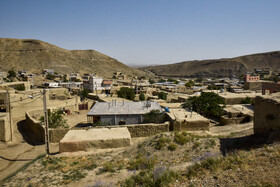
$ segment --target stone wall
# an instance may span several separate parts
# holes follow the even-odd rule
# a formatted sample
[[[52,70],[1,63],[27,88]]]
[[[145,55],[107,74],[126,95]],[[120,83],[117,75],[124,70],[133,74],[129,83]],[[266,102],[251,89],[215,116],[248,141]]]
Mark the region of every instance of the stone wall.
[[[169,130],[169,122],[166,122],[162,124],[146,124],[128,125],[122,125],[119,127],[127,127],[128,131],[129,131],[132,138],[139,137],[146,137],[154,135],[158,133],[164,132],[168,132]]]
[[[9,115],[8,113],[0,113],[0,141],[2,141],[7,142],[11,140],[10,128]]]
[[[223,125],[238,124],[242,123],[244,121],[245,117],[246,116],[239,117],[235,117],[221,116],[220,120],[220,124]]]
[[[177,120],[173,122],[172,127],[174,131],[192,131],[205,130],[209,131],[209,120],[201,120],[191,121],[181,120]]]
[[[260,96],[256,97],[254,109],[254,114],[255,112],[254,119],[254,133],[257,134],[268,134],[275,131],[280,131],[280,94],[278,93],[279,94],[276,93],[279,99],[275,99],[275,97],[273,97],[274,94],[271,96]]]

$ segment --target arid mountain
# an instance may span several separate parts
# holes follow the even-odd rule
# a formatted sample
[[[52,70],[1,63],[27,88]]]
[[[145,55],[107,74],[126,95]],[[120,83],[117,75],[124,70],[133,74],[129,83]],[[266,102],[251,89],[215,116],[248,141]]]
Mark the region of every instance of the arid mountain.
[[[115,59],[93,50],[66,50],[42,41],[31,39],[14,39],[0,38],[0,70],[8,70],[12,69],[17,70],[29,70],[33,72],[42,72],[42,70],[47,68],[52,69],[59,73],[72,73],[76,72],[85,73],[95,73],[103,77],[112,77],[113,73],[119,71],[127,74],[134,75],[141,75],[146,74],[140,70],[129,67]]]
[[[177,77],[220,77],[234,75],[239,75],[248,72],[253,72],[255,68],[260,69],[264,68],[268,68],[273,71],[280,71],[280,51],[276,51],[274,52],[262,53],[243,56],[233,58],[215,59],[211,60],[193,61],[188,61],[172,64],[156,66],[150,66],[139,69],[150,71],[157,75]]]

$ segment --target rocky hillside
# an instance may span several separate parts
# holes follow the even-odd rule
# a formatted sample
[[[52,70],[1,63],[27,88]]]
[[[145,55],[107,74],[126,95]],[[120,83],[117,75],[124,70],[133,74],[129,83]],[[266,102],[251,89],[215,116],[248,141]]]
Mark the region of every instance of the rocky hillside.
[[[232,58],[216,59],[212,60],[192,61],[188,61],[172,64],[156,66],[151,66],[145,67],[140,69],[151,71],[157,75],[177,77],[220,77],[234,75],[239,75],[248,72],[253,72],[255,68],[259,69],[264,68],[268,68],[274,71],[280,71],[280,51],[274,51],[276,52],[261,53]]]
[[[73,72],[88,73],[95,73],[98,75],[105,77],[111,77],[114,72],[118,71],[133,75],[143,75],[144,73],[140,70],[134,69],[125,65],[117,60],[96,51],[92,50],[66,50],[42,41],[30,39],[14,39],[0,38],[0,70],[8,70],[12,69],[19,70],[29,70],[35,72],[42,72],[42,69],[46,69],[49,68],[54,70],[59,73],[69,73]]]

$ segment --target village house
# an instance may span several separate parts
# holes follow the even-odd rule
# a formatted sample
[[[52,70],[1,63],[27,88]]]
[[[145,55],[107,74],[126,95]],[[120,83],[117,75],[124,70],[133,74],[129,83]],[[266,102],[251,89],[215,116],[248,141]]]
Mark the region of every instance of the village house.
[[[244,75],[244,82],[256,81],[260,80],[260,76],[258,75],[252,76],[252,75],[248,73]]]
[[[112,125],[138,124],[142,123],[143,121],[143,115],[151,111],[152,110],[158,110],[162,112],[163,112],[162,108],[160,106],[157,102],[149,102],[151,101],[143,102],[119,102],[113,101],[111,102],[99,102],[94,105],[90,110],[87,115],[87,119],[88,123],[95,123],[99,121],[106,122]]]

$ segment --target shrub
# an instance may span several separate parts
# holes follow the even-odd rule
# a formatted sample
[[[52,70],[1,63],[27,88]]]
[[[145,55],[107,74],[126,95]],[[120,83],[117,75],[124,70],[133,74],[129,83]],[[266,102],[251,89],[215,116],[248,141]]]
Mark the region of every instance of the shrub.
[[[25,85],[23,84],[19,84],[15,86],[15,89],[19,91],[24,91],[25,89]]]
[[[158,110],[151,110],[151,111],[145,114],[144,115],[143,123],[161,123],[165,122],[165,113],[163,113]]]
[[[241,101],[241,104],[252,104],[252,101],[250,97],[247,97]]]
[[[132,100],[133,100],[135,96],[135,93],[133,89],[125,87],[121,87],[119,91],[117,91],[118,98],[119,97],[127,99]]]
[[[140,93],[139,98],[140,101],[144,101],[145,100],[145,96],[144,93]]]
[[[158,95],[158,99],[161,99],[166,100],[167,98],[167,93],[163,92],[160,92]]]
[[[110,162],[106,162],[102,165],[104,166],[102,167],[100,172],[102,173],[105,172],[115,172],[116,171],[114,167],[114,163]]]
[[[48,120],[49,128],[69,128],[68,124],[67,123],[66,119],[64,119],[62,115],[62,111],[61,110],[57,110],[49,111],[48,109]],[[41,116],[40,121],[43,122],[44,122],[44,116]]]
[[[155,80],[153,79],[149,79],[149,83],[152,84],[156,83],[155,82]]]
[[[110,122],[107,122],[99,120],[100,121],[95,122],[94,125],[97,126],[110,126],[111,125]]]
[[[171,183],[177,180],[180,176],[178,173],[168,169],[164,167],[160,167],[153,170],[143,171],[142,171],[137,174],[132,176],[121,183],[121,186],[127,187],[142,186],[149,186],[160,187],[169,186],[170,184]]]
[[[171,143],[170,145],[169,143],[168,150],[173,151],[175,151],[177,149],[177,145],[173,143]]]
[[[167,137],[162,137],[158,139],[157,143],[155,148],[158,150],[160,150],[166,146],[166,144],[171,142],[171,139]]]
[[[54,80],[55,76],[51,74],[48,73],[46,76],[46,79],[53,80]]]
[[[191,137],[187,137],[189,136],[183,134],[183,133],[180,134],[179,132],[175,132],[174,138],[174,142],[175,142],[180,145],[183,145],[191,141]]]
[[[135,158],[135,159],[129,162],[129,164],[128,169],[133,170],[142,170],[149,169],[147,170],[154,168],[154,167],[156,163],[156,158],[152,157],[143,157],[139,155]]]

